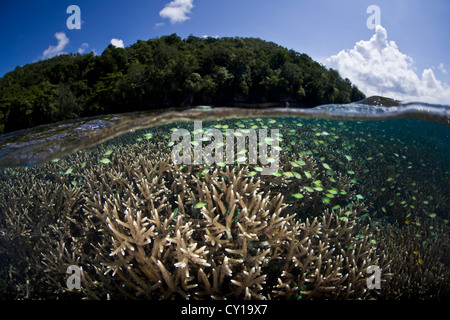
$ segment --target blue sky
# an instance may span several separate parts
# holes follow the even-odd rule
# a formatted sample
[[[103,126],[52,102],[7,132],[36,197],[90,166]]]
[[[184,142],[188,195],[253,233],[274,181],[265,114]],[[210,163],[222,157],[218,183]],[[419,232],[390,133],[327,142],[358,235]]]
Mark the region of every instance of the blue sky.
[[[175,33],[184,38],[192,34],[196,36],[224,36],[257,37],[309,55],[326,66],[338,69],[342,75],[348,77],[362,89],[372,94],[385,94],[395,98],[431,100],[436,99],[450,104],[450,44],[448,40],[450,1],[442,0],[369,0],[316,0],[312,1],[290,0],[147,0],[120,1],[55,0],[51,1],[2,1],[0,5],[0,24],[2,48],[0,52],[0,77],[15,68],[57,54],[75,52],[92,52],[99,54],[115,39],[114,44],[128,46],[138,41]],[[81,11],[81,29],[67,29],[66,21],[70,15],[65,12],[70,5],[78,5]],[[372,14],[365,12],[370,5],[379,6],[381,28],[369,29],[365,23]]]

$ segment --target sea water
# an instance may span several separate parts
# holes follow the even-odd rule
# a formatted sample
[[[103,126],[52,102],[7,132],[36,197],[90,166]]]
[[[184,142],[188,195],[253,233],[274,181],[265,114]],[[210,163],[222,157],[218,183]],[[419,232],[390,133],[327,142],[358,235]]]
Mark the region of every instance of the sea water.
[[[327,228],[351,226],[346,239],[328,241],[329,261],[350,259],[349,251],[366,250],[364,256],[383,264],[382,283],[376,290],[368,284],[369,266],[360,261],[344,262],[338,273],[343,281],[322,295],[312,292],[317,275],[301,279],[299,265],[288,266],[290,254],[272,246],[266,235],[244,233],[253,244],[249,247],[245,244],[245,258],[226,277],[214,294],[238,298],[328,298],[333,296],[347,298],[449,298],[450,277],[449,237],[450,191],[449,106],[414,104],[388,107],[357,104],[321,106],[313,109],[238,109],[205,107],[148,114],[113,115],[80,120],[2,136],[0,184],[0,296],[19,298],[109,298],[149,297],[155,299],[205,297],[206,280],[214,282],[212,255],[226,255],[236,249],[222,249],[199,233],[191,253],[196,257],[204,256],[204,260],[169,258],[168,246],[178,244],[175,221],[181,215],[191,218],[186,224],[195,231],[195,223],[211,214],[220,214],[218,197],[225,200],[227,187],[243,182],[258,185],[257,194],[272,199],[279,195],[284,207],[282,216],[292,216],[291,220],[304,225],[316,219],[325,226],[327,213],[335,217]],[[234,214],[231,228],[216,240],[239,239],[244,223],[240,197],[250,196],[243,186],[233,203],[227,202],[222,219]],[[165,217],[161,212],[157,219],[167,220],[168,242],[155,249],[158,236],[145,228],[155,222],[155,204],[170,209]],[[216,155],[223,151],[224,158],[211,163],[189,161],[174,163],[174,148],[178,145],[177,153],[193,160],[195,150]],[[232,274],[246,274],[258,267],[264,285],[247,283],[249,293],[241,292]],[[283,271],[300,278],[295,292],[272,289],[283,276]],[[69,266],[80,266],[84,273],[77,289],[69,288],[66,271]],[[358,272],[361,290],[346,296],[336,291],[348,289],[352,272]],[[164,266],[158,272],[162,280],[158,281],[144,268],[159,259]],[[262,144],[269,150],[264,163],[258,158],[250,158],[252,147],[259,154]],[[256,133],[253,147],[250,137],[228,149],[225,142]],[[256,263],[248,257],[266,249],[265,259],[246,269],[245,264]],[[208,183],[216,185],[217,195],[211,198],[204,195]],[[278,170],[264,175],[262,169],[275,162]],[[143,220],[126,221],[130,210]],[[181,267],[190,270],[181,281],[178,271]],[[147,260],[140,261],[132,252],[140,250]],[[141,230],[147,230],[147,238],[137,239]],[[180,130],[186,133],[175,139],[173,134]],[[209,253],[197,251],[204,243]],[[322,268],[316,262],[309,262],[313,268]],[[207,135],[208,131],[217,133],[214,139]],[[175,275],[171,281],[163,270]],[[189,138],[187,144],[181,145],[182,137]],[[224,155],[234,153],[231,161]],[[320,231],[313,238],[321,240]]]

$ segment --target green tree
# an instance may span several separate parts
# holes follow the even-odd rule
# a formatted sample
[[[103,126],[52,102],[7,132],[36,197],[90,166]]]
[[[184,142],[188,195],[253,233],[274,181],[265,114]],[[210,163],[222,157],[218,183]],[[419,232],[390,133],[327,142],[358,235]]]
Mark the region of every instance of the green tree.
[[[57,121],[62,120],[69,118],[78,118],[81,114],[84,108],[82,104],[82,99],[78,98],[71,90],[69,86],[64,84],[60,84],[56,90],[56,96],[55,101],[52,105],[54,106],[52,113],[51,118]]]
[[[274,43],[255,38],[226,37],[218,39],[210,37],[200,38],[191,35],[185,39],[174,34],[144,41],[140,41],[126,48],[119,48],[109,45],[99,57],[92,53],[63,55],[16,68],[0,79],[0,133],[24,128],[44,123],[76,117],[173,106],[203,104],[224,105],[235,102],[271,102],[282,103],[287,101],[304,106],[313,106],[325,103],[344,103],[364,99],[364,94],[347,79],[342,79],[336,70],[329,70],[311,59],[308,55],[284,48]]]

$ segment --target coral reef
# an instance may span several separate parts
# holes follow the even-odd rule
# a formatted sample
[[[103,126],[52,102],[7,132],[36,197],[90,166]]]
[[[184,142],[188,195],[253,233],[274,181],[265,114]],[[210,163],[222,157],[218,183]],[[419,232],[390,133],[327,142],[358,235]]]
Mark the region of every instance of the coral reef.
[[[426,297],[429,299],[436,299],[450,296],[450,288],[448,285],[448,280],[450,276],[450,243],[448,226],[441,221],[436,223],[431,224],[429,220],[421,218],[412,223],[400,227],[396,224],[387,226],[385,232],[389,235],[380,238],[379,245],[381,250],[385,252],[389,252],[392,259],[390,266],[390,272],[395,275],[386,285],[384,294],[387,298],[387,294],[394,296],[398,299],[420,299]]]
[[[332,135],[328,144],[317,142],[317,151],[306,146],[309,134],[312,142],[318,131],[304,125],[304,140],[296,144],[282,142],[283,151],[280,156],[280,175],[256,175],[257,166],[252,164],[218,165],[178,165],[171,162],[168,140],[169,127],[154,128],[151,134],[133,133],[55,161],[30,168],[9,168],[1,171],[0,216],[0,291],[3,299],[224,299],[361,299],[440,298],[449,296],[449,226],[439,217],[432,218],[416,211],[405,221],[403,216],[373,215],[376,200],[353,177],[351,171],[359,171],[355,155],[342,159],[343,154],[331,151],[339,139]],[[81,290],[71,290],[66,287],[67,269],[70,265],[81,266]],[[372,264],[382,269],[381,290],[369,289],[367,284]],[[298,132],[286,125],[286,134]],[[424,188],[418,187],[417,198]],[[325,163],[323,154],[330,154]]]

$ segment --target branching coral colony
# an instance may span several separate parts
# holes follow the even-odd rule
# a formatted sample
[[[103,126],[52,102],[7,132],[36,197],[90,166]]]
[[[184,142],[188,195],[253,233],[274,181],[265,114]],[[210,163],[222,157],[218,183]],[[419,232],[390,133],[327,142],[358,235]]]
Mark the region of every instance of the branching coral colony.
[[[449,246],[447,225],[437,217],[433,222],[417,215],[414,225],[392,222],[381,225],[368,210],[373,205],[357,192],[348,159],[340,164],[332,142],[317,142],[316,148],[308,150],[304,143],[290,144],[280,155],[280,173],[269,176],[255,175],[260,168],[255,165],[177,165],[171,162],[167,128],[160,127],[142,136],[137,133],[122,137],[103,145],[36,167],[3,170],[1,179],[0,219],[0,286],[2,298],[119,299],[359,299],[433,298],[449,296]],[[81,290],[69,290],[66,285],[68,265],[81,266]],[[381,290],[371,290],[367,287],[368,269],[372,264],[382,269]],[[303,133],[311,132],[313,142],[318,131],[305,127]],[[286,125],[286,133],[298,133],[298,126],[294,129]],[[322,154],[332,155],[324,165]]]

